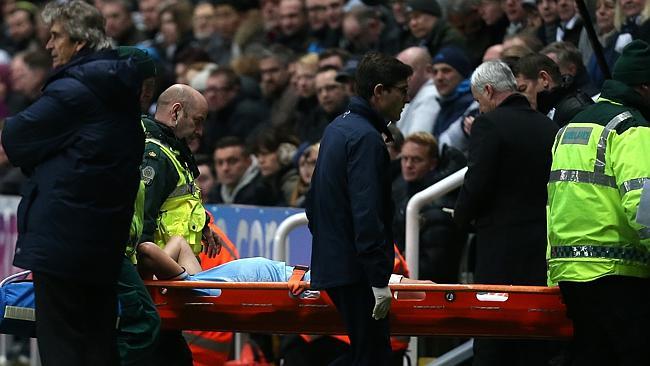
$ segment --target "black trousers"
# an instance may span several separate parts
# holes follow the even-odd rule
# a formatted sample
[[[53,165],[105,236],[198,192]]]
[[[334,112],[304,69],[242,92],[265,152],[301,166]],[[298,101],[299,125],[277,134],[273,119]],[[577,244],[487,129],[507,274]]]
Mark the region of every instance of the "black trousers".
[[[389,365],[391,358],[390,333],[388,317],[377,321],[371,317],[374,306],[374,297],[370,284],[362,283],[327,289],[327,293],[337,308],[347,329],[351,344],[349,352],[336,360],[331,364],[336,366],[345,365],[363,366],[368,365],[376,366]]]
[[[112,366],[119,365],[119,361],[116,343],[117,300],[115,284],[106,285],[82,283],[56,277],[43,273],[33,272],[36,309],[36,332],[41,360],[43,366]]]
[[[578,366],[608,366],[612,365],[625,366],[637,366],[650,365],[650,280],[624,276],[607,276],[596,280],[582,283],[574,282],[560,282],[560,288],[567,307],[569,317],[574,323],[574,337],[567,365]]]

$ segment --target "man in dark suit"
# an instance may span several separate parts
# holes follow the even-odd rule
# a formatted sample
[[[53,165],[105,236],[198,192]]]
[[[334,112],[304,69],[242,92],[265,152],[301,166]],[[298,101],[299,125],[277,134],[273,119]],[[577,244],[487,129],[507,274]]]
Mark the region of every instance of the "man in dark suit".
[[[387,314],[390,307],[391,292],[388,286],[392,271],[394,254],[392,229],[393,203],[391,197],[390,157],[382,134],[392,141],[386,122],[398,120],[407,98],[407,78],[413,73],[411,68],[392,57],[377,53],[368,53],[360,63],[356,73],[357,96],[351,98],[348,111],[338,117],[326,127],[321,144],[319,155],[306,200],[306,212],[313,237],[311,262],[312,268],[311,283],[313,289],[325,289],[343,318],[351,343],[350,353],[332,364],[338,365],[387,365],[391,355]]]
[[[546,186],[551,164],[551,149],[558,126],[548,118],[531,108],[526,98],[516,92],[516,82],[509,68],[501,61],[489,61],[479,66],[471,77],[472,93],[479,103],[482,114],[477,117],[472,128],[469,151],[469,168],[455,208],[455,220],[463,227],[473,223],[476,229],[477,240],[475,277],[478,284],[546,285],[546,225],[545,210],[547,198]],[[534,342],[476,340],[474,344],[475,354],[474,365],[546,365],[549,353],[543,349],[545,345]]]

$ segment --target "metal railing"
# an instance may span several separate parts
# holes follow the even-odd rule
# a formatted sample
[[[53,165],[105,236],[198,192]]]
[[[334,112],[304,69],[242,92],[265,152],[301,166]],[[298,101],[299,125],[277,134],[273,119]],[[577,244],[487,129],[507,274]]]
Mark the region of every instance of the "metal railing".
[[[411,278],[417,279],[419,274],[419,239],[420,225],[419,214],[421,209],[426,205],[461,186],[465,175],[467,171],[467,167],[465,167],[411,197],[407,205],[406,212],[405,252],[406,256],[406,260],[409,270]]]
[[[299,226],[306,225],[308,221],[305,213],[298,213],[288,217],[280,223],[276,230],[273,241],[273,251],[272,260],[289,262],[289,254],[288,247],[289,243],[287,239],[288,236],[291,231]]]

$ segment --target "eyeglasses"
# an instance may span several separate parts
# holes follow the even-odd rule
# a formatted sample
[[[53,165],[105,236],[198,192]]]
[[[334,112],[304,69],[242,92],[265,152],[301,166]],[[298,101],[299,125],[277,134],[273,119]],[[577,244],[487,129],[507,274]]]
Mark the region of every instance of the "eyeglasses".
[[[408,85],[403,85],[405,86],[394,86],[388,87],[389,91],[391,89],[395,89],[399,91],[403,96],[407,95],[408,91]]]

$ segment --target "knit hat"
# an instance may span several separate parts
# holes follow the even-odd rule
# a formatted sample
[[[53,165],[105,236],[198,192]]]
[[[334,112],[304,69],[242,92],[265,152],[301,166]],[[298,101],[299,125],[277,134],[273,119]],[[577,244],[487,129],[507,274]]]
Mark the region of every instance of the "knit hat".
[[[406,0],[406,8],[407,12],[416,11],[429,14],[438,17],[442,16],[442,10],[437,0]]]
[[[440,63],[444,63],[449,65],[461,74],[464,78],[468,78],[472,71],[472,67],[470,62],[464,51],[461,48],[453,46],[449,46],[441,49],[439,51],[435,56],[432,61],[432,65]]]
[[[650,69],[648,65],[650,62],[650,45],[644,41],[640,40],[634,40],[626,46],[614,66],[612,75],[613,79],[624,83],[628,85],[638,85],[644,83],[650,83]]]
[[[135,64],[138,70],[141,74],[143,79],[146,79],[151,77],[155,77],[157,73],[156,65],[153,59],[149,56],[148,52],[139,48],[135,47],[126,46],[122,46],[117,48],[118,55],[122,58],[133,58]]]

